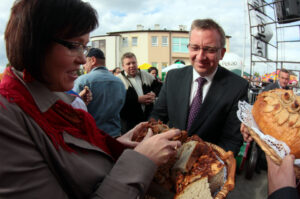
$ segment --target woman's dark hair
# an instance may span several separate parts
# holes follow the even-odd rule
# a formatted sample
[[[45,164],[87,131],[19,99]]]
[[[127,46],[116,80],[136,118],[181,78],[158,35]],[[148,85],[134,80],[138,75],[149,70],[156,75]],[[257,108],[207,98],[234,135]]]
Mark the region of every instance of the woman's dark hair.
[[[52,43],[54,38],[67,39],[80,36],[88,33],[95,29],[98,25],[97,12],[89,3],[82,2],[81,0],[16,0],[11,10],[11,15],[6,28],[5,35],[7,57],[12,66],[21,71],[25,69],[35,78],[43,81],[41,73],[47,51]]]
[[[155,70],[158,75],[158,69],[155,67],[151,67],[148,69],[148,73],[149,73],[154,70]]]

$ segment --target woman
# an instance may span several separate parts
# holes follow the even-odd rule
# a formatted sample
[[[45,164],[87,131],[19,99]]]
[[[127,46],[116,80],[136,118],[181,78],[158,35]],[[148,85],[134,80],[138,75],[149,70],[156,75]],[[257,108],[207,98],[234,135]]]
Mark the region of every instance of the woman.
[[[162,82],[158,77],[158,69],[155,67],[151,67],[148,69],[148,73],[150,73],[155,79],[155,81],[156,79],[158,83],[157,90],[158,88],[158,93],[159,93],[161,88],[163,84]]]
[[[134,198],[143,197],[151,181],[157,167],[176,154],[175,148],[181,144],[177,141],[170,141],[172,137],[178,135],[179,131],[175,130],[155,136],[150,136],[151,131],[139,145],[131,141],[132,134],[144,128],[145,123],[140,124],[123,136],[115,140],[97,128],[94,119],[86,112],[79,109],[73,109],[70,103],[72,99],[64,92],[72,89],[80,65],[86,62],[84,54],[89,38],[89,33],[98,26],[96,11],[87,3],[77,0],[17,0],[13,5],[10,18],[6,28],[5,35],[7,56],[12,66],[7,68],[0,85],[0,158],[1,162],[0,171],[0,198],[43,198],[47,199],[78,198]],[[125,150],[125,145],[135,148]]]

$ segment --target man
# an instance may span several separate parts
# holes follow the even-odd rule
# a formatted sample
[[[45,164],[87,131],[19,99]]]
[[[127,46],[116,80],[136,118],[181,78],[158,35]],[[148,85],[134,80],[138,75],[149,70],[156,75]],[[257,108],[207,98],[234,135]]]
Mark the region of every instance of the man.
[[[75,82],[74,90],[78,93],[83,90],[87,85],[93,95],[93,99],[87,106],[88,111],[94,118],[99,129],[103,130],[105,132],[109,133],[112,137],[116,137],[121,135],[120,111],[124,104],[126,91],[124,86],[120,79],[116,77],[110,72],[109,72],[105,66],[105,59],[104,54],[101,50],[96,48],[92,48],[87,54],[86,63],[84,66],[84,70],[88,73],[80,76]]]
[[[152,75],[144,71],[138,70],[136,57],[132,52],[128,52],[123,55],[121,59],[123,70],[120,74],[117,75],[122,81],[125,86],[126,90],[126,98],[124,106],[121,111],[122,133],[124,133],[131,129],[137,124],[143,121],[148,120],[149,115],[152,110],[153,104],[158,93],[159,85]]]
[[[220,146],[226,150],[230,150],[237,154],[242,143],[242,137],[239,130],[240,122],[236,115],[239,100],[247,100],[248,85],[247,81],[224,68],[218,65],[219,62],[223,57],[225,53],[225,34],[222,28],[211,19],[205,19],[201,20],[195,20],[192,24],[190,32],[188,50],[189,48],[189,55],[192,66],[188,66],[183,68],[169,71],[151,116],[161,120],[165,123],[169,122],[169,126],[181,129],[188,130],[189,135],[197,134],[204,140]],[[200,108],[195,108],[195,105],[201,105]]]
[[[263,90],[263,91],[267,91],[272,90],[277,88],[288,89],[289,89],[288,85],[289,79],[290,81],[290,76],[289,71],[285,69],[281,69],[278,76],[278,81],[274,83],[272,83],[266,86]]]

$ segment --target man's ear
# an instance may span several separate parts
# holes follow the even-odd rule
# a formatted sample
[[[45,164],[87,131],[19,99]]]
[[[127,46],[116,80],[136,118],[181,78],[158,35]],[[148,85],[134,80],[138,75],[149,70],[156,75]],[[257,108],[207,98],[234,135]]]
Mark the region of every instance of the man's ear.
[[[91,61],[92,65],[95,65],[97,60],[96,59],[93,55],[91,58]]]
[[[219,60],[222,60],[225,54],[226,50],[226,48],[222,48],[221,51],[221,59]]]

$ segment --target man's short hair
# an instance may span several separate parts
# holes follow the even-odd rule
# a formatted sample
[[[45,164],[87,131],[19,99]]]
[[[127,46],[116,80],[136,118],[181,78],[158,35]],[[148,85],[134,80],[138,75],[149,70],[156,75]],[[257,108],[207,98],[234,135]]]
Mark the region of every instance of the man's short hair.
[[[189,36],[191,35],[192,30],[196,29],[203,30],[215,30],[219,33],[220,37],[221,47],[225,47],[225,40],[226,38],[225,33],[222,27],[217,23],[214,20],[210,19],[197,19],[193,21],[191,26]]]
[[[105,57],[103,51],[102,51],[98,48],[91,48],[86,56],[87,57],[95,57],[97,59],[105,59]]]
[[[126,58],[132,58],[132,57],[136,58],[135,54],[131,52],[126,52],[126,54],[125,52],[121,58],[121,62],[123,65],[123,60]]]
[[[279,72],[279,77],[281,72],[286,73],[290,75],[290,72],[286,69],[282,68]]]

